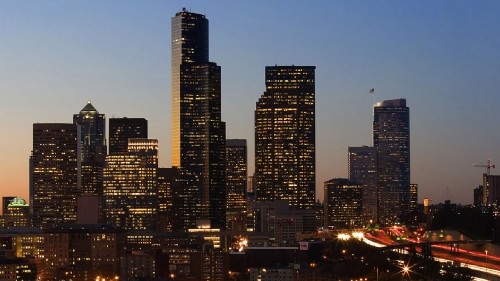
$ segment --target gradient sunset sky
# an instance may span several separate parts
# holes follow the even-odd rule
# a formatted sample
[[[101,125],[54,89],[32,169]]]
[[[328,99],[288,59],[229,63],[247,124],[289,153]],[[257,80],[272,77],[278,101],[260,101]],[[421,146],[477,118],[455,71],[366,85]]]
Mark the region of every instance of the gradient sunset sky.
[[[193,12],[204,14],[209,19],[210,41],[210,60],[222,66],[222,116],[227,125],[227,138],[247,138],[249,150],[249,174],[253,173],[254,104],[265,89],[263,68],[267,65],[316,65],[317,198],[323,197],[323,182],[332,178],[347,176],[347,146],[372,145],[373,101],[406,97],[410,112],[412,183],[419,184],[419,201],[428,196],[435,203],[448,199],[456,202],[472,203],[472,190],[481,183],[484,170],[471,166],[489,160],[500,164],[500,7],[500,1],[332,1],[323,0],[307,1],[117,1],[88,1],[64,0],[44,1],[0,0],[0,131],[0,196],[18,196],[28,199],[28,160],[32,146],[32,123],[72,123],[72,115],[79,112],[90,98],[99,112],[109,117],[143,117],[149,120],[149,136],[160,140],[160,166],[170,167],[171,98],[170,93],[170,42],[171,18],[184,7]],[[374,96],[367,92],[372,88],[376,89]],[[500,174],[498,167],[492,174]]]

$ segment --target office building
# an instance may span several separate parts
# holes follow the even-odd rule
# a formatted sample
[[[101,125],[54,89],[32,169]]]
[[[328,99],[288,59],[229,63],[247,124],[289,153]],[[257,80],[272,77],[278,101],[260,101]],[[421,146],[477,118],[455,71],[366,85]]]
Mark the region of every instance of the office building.
[[[409,203],[410,213],[415,214],[417,213],[418,209],[418,184],[410,184],[410,201]]]
[[[104,212],[106,222],[127,230],[138,229],[155,229],[157,216],[158,202],[157,191],[158,145],[158,141],[151,139],[129,139],[128,152],[125,154],[107,155],[106,160],[106,167],[104,170]]]
[[[3,222],[3,227],[28,227],[32,224],[31,220],[30,207],[25,200],[21,198],[16,197],[11,200],[2,216]]]
[[[128,149],[128,140],[131,138],[148,138],[148,121],[143,118],[129,118],[126,117],[122,118],[109,118],[109,154],[111,155],[127,153]]]
[[[229,221],[245,215],[246,211],[247,176],[247,145],[245,139],[228,139],[226,142],[226,171],[227,211],[227,220],[229,226]]]
[[[255,118],[255,170],[254,181],[258,201],[273,201],[279,199],[288,200],[291,206],[301,209],[313,209],[315,202],[315,66],[267,66],[265,75],[266,83],[266,90],[256,103]]]
[[[363,146],[361,147],[348,147],[348,169],[349,179],[355,181],[363,186],[363,223],[368,224],[377,223],[377,173],[376,158],[377,154],[374,147]]]
[[[213,228],[225,228],[226,223],[225,160],[225,123],[221,121],[221,71],[218,65],[208,61],[208,21],[204,15],[189,12],[185,8],[172,18],[172,166],[179,168],[182,178],[178,205],[174,206],[182,223],[183,230],[196,226],[196,219],[210,219]]]
[[[124,238],[124,234],[119,230],[108,225],[81,225],[75,224],[53,229],[44,230],[44,238],[45,244],[44,261],[41,268],[40,280],[60,281],[65,280],[73,280],[78,281],[95,280],[99,276],[99,280],[119,280],[114,277],[119,276],[120,268],[120,260],[125,255]]]
[[[63,223],[72,223],[76,222],[76,198],[80,189],[80,170],[81,166],[80,149],[81,144],[80,139],[80,126],[73,124],[52,123],[40,124],[33,124],[33,147],[31,159],[32,165],[32,170],[31,177],[33,194],[29,197],[34,199],[31,203],[33,207],[33,223],[35,227],[49,228],[54,227],[58,224]]]
[[[107,154],[106,141],[105,115],[99,113],[91,103],[89,100],[79,113],[73,116],[73,123],[80,125],[80,134],[81,148],[82,162],[93,161],[103,163]]]
[[[347,228],[350,229],[360,227],[363,225],[362,206],[363,192],[362,194],[363,185],[348,179],[339,179],[330,180],[324,183],[324,206],[325,210],[324,214],[325,222],[325,227],[333,227],[343,229]]]
[[[73,116],[73,123],[80,125],[81,157],[81,186],[80,193],[98,195],[102,195],[102,176],[106,154],[107,154],[106,139],[106,126],[105,115],[98,112],[89,100],[84,108],[79,113]]]
[[[375,104],[374,109],[373,134],[373,142],[374,146],[377,151],[377,174],[378,196],[378,220],[381,225],[391,225],[397,221],[401,222],[409,214],[410,190],[410,128],[409,109],[406,105],[406,99],[396,99],[394,100],[386,100]]]
[[[179,191],[180,185],[180,181],[179,170],[174,167],[172,168],[158,168],[157,176],[158,186],[158,219],[157,230],[160,232],[168,232],[173,231],[175,223],[177,229],[181,228],[179,225],[180,223],[175,214],[176,213],[173,208],[173,201],[177,199],[176,195]]]

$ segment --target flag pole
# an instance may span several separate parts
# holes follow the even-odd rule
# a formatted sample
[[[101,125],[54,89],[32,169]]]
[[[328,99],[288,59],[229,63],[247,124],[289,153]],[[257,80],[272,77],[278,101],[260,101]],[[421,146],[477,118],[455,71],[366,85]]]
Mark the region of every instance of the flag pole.
[[[373,100],[372,107],[376,106],[375,105],[375,96],[374,98],[375,93],[375,89],[373,88],[372,87],[369,91],[370,94],[372,94],[372,102]]]

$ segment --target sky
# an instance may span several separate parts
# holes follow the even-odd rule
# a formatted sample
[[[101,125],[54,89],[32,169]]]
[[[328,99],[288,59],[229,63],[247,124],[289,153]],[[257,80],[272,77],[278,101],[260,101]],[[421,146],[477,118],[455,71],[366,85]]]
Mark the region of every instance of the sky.
[[[500,163],[500,30],[500,1],[390,1],[329,1],[325,0],[305,1],[236,1],[224,0],[210,1],[54,0],[48,1],[2,0],[0,5],[0,110],[3,116],[0,120],[0,196],[19,196],[28,200],[28,161],[32,145],[32,123],[69,123],[90,99],[99,112],[111,117],[143,117],[149,120],[149,137],[159,139],[161,167],[171,167],[170,41],[171,18],[184,7],[192,12],[204,14],[209,19],[210,59],[222,67],[222,117],[227,125],[227,137],[248,139],[249,175],[254,171],[254,105],[265,89],[264,71],[266,65],[316,65],[316,123],[317,197],[323,199],[323,182],[332,178],[347,177],[347,152],[349,146],[372,145],[373,103],[384,99],[406,98],[410,111],[411,151],[411,182],[419,184],[419,201],[425,197],[436,203],[448,199],[465,205],[473,202],[473,189],[481,184],[483,169],[472,166],[489,161]],[[491,174],[500,174],[498,167]],[[373,87],[375,94],[367,93]]]

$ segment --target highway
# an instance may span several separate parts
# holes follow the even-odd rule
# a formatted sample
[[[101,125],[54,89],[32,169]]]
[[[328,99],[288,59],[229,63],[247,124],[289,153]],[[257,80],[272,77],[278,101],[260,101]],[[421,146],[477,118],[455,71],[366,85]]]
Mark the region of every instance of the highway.
[[[481,277],[486,279],[477,278],[476,280],[500,280],[500,256],[494,255],[486,250],[482,251],[466,249],[463,248],[464,245],[456,244],[437,244],[440,243],[448,243],[445,238],[440,241],[430,241],[419,235],[402,228],[391,227],[384,230],[375,230],[371,232],[364,233],[363,241],[368,244],[377,247],[400,247],[404,249],[405,245],[414,244],[418,253],[422,250],[417,246],[426,243],[438,243],[436,244],[431,244],[432,257],[441,262],[457,264],[463,267],[467,267],[473,270],[483,273]],[[484,245],[487,250],[489,245]]]

